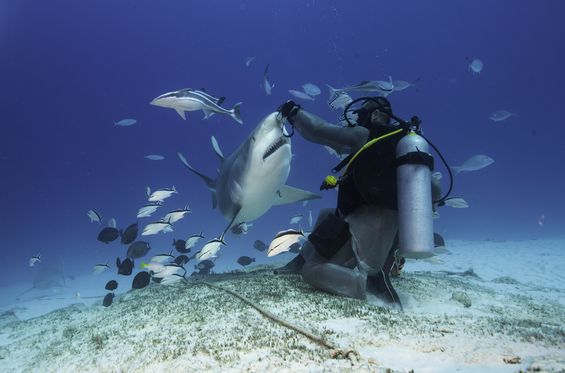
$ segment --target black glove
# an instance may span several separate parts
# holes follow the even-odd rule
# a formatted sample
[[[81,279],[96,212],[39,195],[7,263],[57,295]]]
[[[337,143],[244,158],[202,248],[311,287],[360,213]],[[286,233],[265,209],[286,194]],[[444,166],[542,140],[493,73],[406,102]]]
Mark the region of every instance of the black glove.
[[[301,107],[301,106],[297,104],[293,101],[289,100],[284,103],[276,110],[281,113],[282,117],[285,118],[291,123],[293,118]]]

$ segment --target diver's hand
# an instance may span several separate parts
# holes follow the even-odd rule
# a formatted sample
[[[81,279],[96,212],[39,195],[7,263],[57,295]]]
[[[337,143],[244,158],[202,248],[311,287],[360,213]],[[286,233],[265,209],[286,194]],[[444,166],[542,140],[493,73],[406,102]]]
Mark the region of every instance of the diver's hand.
[[[287,119],[292,124],[292,120],[298,111],[301,107],[293,101],[289,100],[282,104],[281,104],[277,110],[281,115],[282,117]]]

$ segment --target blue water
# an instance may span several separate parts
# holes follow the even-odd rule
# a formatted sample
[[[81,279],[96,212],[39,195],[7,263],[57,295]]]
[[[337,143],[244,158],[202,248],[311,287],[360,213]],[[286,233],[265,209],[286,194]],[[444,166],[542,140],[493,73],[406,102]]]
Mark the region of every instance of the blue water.
[[[218,164],[209,141],[214,134],[226,155],[233,151],[264,116],[291,97],[287,89],[299,89],[304,82],[315,82],[324,92],[313,102],[300,102],[306,109],[334,122],[340,114],[328,107],[325,83],[339,87],[365,80],[420,80],[416,86],[389,96],[396,113],[407,118],[416,114],[422,118],[424,131],[453,166],[476,154],[488,154],[496,163],[480,171],[459,174],[452,194],[467,199],[470,209],[442,208],[434,227],[448,239],[537,239],[562,237],[565,230],[565,205],[563,199],[565,153],[561,138],[565,56],[562,17],[565,5],[558,1],[468,1],[464,2],[292,0],[278,1],[97,1],[93,2],[5,0],[0,3],[0,114],[0,242],[3,284],[31,280],[37,268],[28,268],[28,258],[41,252],[44,266],[65,265],[67,273],[88,274],[95,263],[114,263],[116,256],[124,257],[126,247],[117,242],[106,245],[95,240],[101,226],[90,222],[85,213],[92,208],[102,213],[104,223],[113,216],[122,228],[138,220],[141,228],[153,218],[136,219],[136,212],[145,202],[145,186],[155,189],[174,186],[179,190],[153,217],[188,204],[193,212],[174,226],[175,232],[149,237],[154,253],[171,251],[172,240],[203,231],[207,239],[216,237],[228,223],[212,208],[208,190],[199,178],[187,171],[175,156],[181,150],[195,168],[213,177]],[[292,257],[289,253],[271,259],[251,246],[257,238],[268,243],[277,231],[287,229],[292,216],[335,205],[336,192],[328,191],[321,200],[276,207],[254,222],[247,236],[228,235],[216,270],[236,269],[239,255],[254,256],[258,263],[284,262]],[[187,87],[204,88],[214,95],[227,97],[226,108],[241,100],[244,126],[221,114],[203,122],[201,112],[190,112],[185,122],[172,110],[148,105],[159,94]],[[337,161],[320,146],[308,143],[297,135],[292,138],[294,156],[288,185],[315,191]],[[265,64],[270,64],[270,79],[276,85],[270,97],[260,87]],[[502,108],[517,114],[499,124],[488,120],[489,114]],[[481,58],[485,69],[477,76],[469,71],[467,58]],[[137,118],[137,125],[125,128],[113,127],[113,122],[125,118]],[[167,159],[157,162],[144,159],[146,154],[162,154]],[[448,188],[445,168],[437,167],[444,175],[444,189]],[[257,57],[248,68],[244,63],[249,56]]]

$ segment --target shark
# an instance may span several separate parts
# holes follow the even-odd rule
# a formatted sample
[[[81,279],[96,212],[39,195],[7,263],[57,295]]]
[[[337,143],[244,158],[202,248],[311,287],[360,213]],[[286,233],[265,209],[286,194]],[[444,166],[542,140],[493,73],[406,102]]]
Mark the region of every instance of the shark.
[[[213,209],[217,207],[229,224],[220,237],[224,236],[226,231],[235,224],[248,223],[259,218],[273,206],[320,198],[320,195],[301,189],[286,185],[287,178],[290,172],[291,150],[291,141],[284,131],[283,120],[278,112],[273,112],[265,117],[248,136],[246,140],[238,146],[234,152],[225,158],[214,136],[212,139],[213,148],[220,161],[218,176],[214,179],[198,171],[189,164],[185,156],[178,151],[177,155],[186,168],[201,178],[206,184],[211,193]]]

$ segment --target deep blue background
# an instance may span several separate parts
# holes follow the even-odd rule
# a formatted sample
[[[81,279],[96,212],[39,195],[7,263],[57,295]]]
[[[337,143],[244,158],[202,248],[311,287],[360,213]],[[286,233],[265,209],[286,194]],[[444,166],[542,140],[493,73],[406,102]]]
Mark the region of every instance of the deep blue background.
[[[3,0],[0,5],[0,242],[3,283],[30,278],[36,269],[27,267],[27,258],[41,251],[45,265],[57,265],[61,260],[77,274],[88,273],[97,262],[113,261],[126,250],[117,243],[105,245],[95,241],[100,226],[89,222],[85,212],[96,208],[106,220],[114,216],[121,228],[135,221],[135,213],[145,202],[145,185],[155,189],[175,185],[180,193],[167,201],[154,217],[188,204],[194,212],[175,225],[175,233],[150,237],[153,253],[170,251],[172,239],[203,231],[208,239],[218,235],[226,223],[217,211],[212,211],[209,194],[201,180],[186,171],[174,155],[181,150],[196,168],[213,177],[217,164],[209,139],[214,134],[227,155],[241,142],[260,120],[290,97],[287,89],[299,89],[304,82],[315,82],[324,92],[315,102],[304,102],[302,106],[332,121],[340,114],[328,108],[325,83],[338,87],[364,80],[421,79],[416,87],[389,96],[400,116],[420,115],[426,132],[453,166],[478,153],[490,155],[497,162],[479,172],[459,174],[453,194],[464,197],[472,207],[461,211],[443,207],[435,228],[448,239],[507,239],[562,238],[565,231],[565,204],[563,198],[565,154],[561,137],[565,57],[562,18],[565,8],[561,1],[351,1],[292,0],[278,1],[47,1]],[[256,222],[246,237],[229,236],[217,269],[236,268],[235,259],[242,254],[257,257],[258,262],[270,262],[250,246],[256,238],[268,242],[278,230],[287,229],[290,216],[335,205],[335,193],[329,191],[321,201],[274,208]],[[205,88],[214,95],[227,96],[226,108],[241,100],[244,126],[221,114],[202,122],[200,112],[189,113],[185,122],[173,111],[148,105],[149,101],[162,93],[186,87]],[[315,191],[336,160],[322,148],[293,137],[294,160],[288,184]],[[259,87],[266,63],[275,86],[271,97]],[[501,108],[518,114],[498,124],[488,120],[490,113]],[[480,76],[469,73],[467,58],[481,58],[486,66]],[[125,118],[137,118],[137,125],[126,128],[113,127],[113,122]],[[147,154],[163,154],[166,160],[156,163],[142,158]],[[249,68],[244,65],[248,56],[257,56]],[[542,213],[545,217],[543,228],[537,224]],[[285,262],[289,254],[274,259]],[[152,218],[139,220],[141,226]]]

